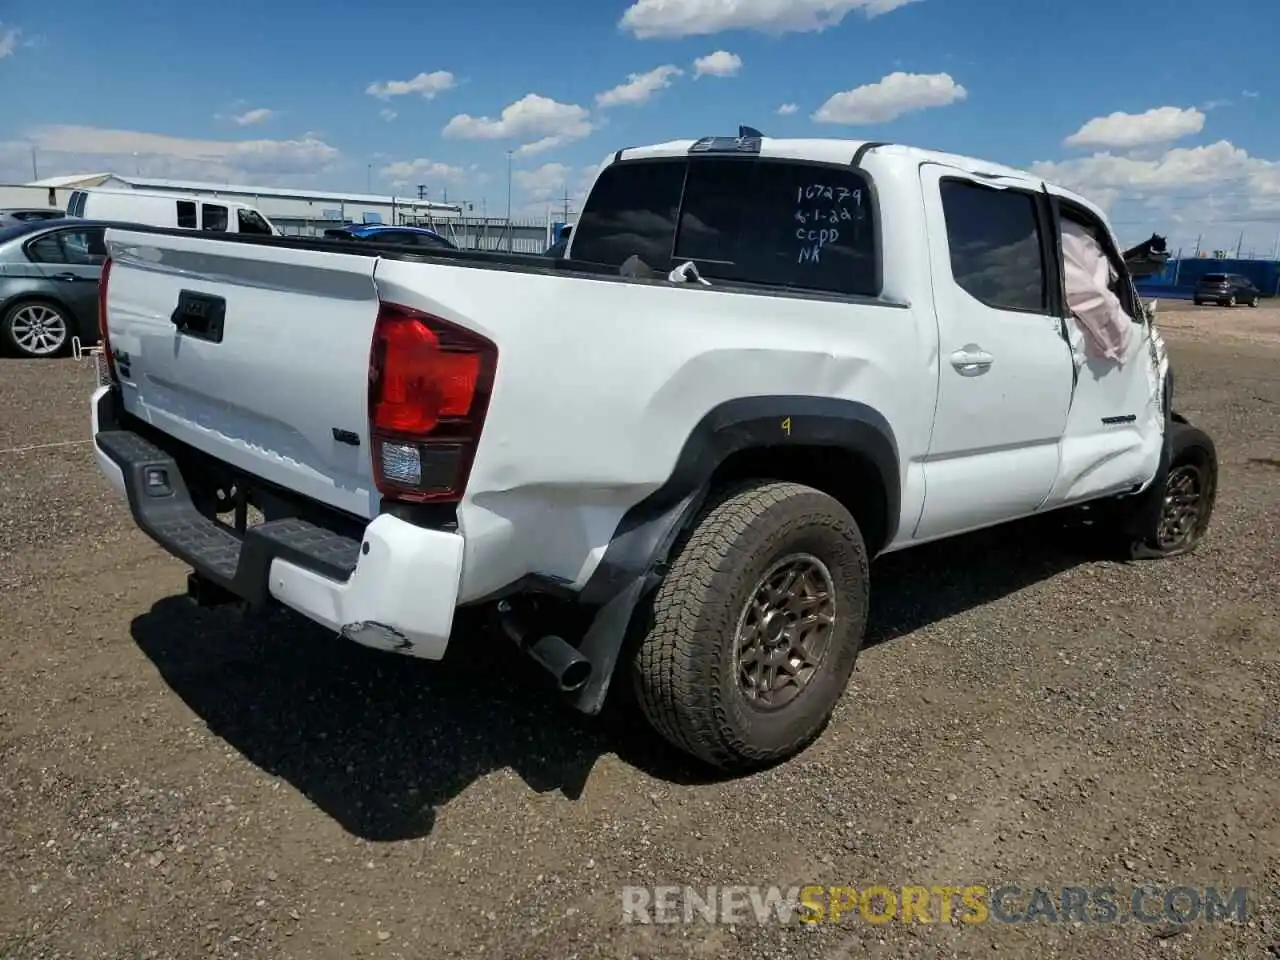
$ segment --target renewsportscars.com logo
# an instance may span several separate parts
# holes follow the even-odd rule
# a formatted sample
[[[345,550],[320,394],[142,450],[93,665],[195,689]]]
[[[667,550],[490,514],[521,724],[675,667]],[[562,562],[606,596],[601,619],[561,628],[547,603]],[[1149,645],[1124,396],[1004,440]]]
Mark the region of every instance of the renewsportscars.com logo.
[[[915,885],[893,886],[875,884],[867,886],[811,885],[785,888],[752,886],[629,886],[622,889],[623,922],[652,924],[707,923],[748,924],[838,923],[850,920],[870,923],[987,924],[1077,923],[1107,925],[1132,923],[1189,925],[1198,922],[1247,921],[1249,892],[1246,888],[1141,885],[1127,890],[1105,885],[1064,885],[1057,888],[973,885]]]

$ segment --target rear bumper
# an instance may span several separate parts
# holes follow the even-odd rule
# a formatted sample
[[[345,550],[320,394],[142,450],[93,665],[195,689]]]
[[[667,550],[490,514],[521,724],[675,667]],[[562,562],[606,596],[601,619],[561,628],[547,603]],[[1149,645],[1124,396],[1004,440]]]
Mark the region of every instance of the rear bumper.
[[[136,524],[169,553],[189,564],[200,576],[254,606],[272,599],[360,644],[428,659],[442,659],[448,644],[462,572],[464,538],[454,533],[420,527],[385,513],[367,525],[361,539],[353,539],[303,519],[276,519],[248,529],[241,535],[203,515],[194,504],[175,458],[139,433],[120,427],[116,397],[108,386],[95,391],[92,401],[93,447],[100,471],[127,500]]]

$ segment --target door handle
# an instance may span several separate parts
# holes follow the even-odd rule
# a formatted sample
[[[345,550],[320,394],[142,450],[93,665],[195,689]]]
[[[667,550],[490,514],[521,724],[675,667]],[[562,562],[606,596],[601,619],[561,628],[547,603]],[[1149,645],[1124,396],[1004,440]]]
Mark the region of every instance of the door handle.
[[[78,279],[77,275],[67,272],[67,273],[54,274],[53,279],[64,281],[74,281]]]
[[[993,364],[994,357],[974,344],[969,344],[951,354],[950,361],[953,367],[963,376],[976,376],[987,372]]]

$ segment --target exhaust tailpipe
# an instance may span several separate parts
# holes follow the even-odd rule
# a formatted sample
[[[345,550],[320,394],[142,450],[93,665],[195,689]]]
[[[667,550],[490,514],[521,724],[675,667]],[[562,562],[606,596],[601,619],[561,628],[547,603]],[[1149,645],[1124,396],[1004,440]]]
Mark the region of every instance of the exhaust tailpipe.
[[[567,693],[575,692],[585,686],[591,675],[591,664],[579,651],[561,637],[554,635],[545,635],[527,646],[525,650],[528,655],[556,678],[560,691]]]
[[[530,641],[527,636],[527,631],[515,621],[510,603],[501,600],[497,606],[502,629],[521,650],[553,676],[561,692],[568,693],[576,692],[586,685],[591,676],[592,668],[590,661],[562,637],[549,634]]]

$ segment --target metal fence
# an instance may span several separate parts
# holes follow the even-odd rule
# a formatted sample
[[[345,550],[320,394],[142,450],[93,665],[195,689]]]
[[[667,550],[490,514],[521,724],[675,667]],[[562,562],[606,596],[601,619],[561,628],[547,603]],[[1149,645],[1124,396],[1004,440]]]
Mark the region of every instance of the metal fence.
[[[399,217],[400,225],[422,226],[437,231],[460,248],[533,254],[542,254],[551,244],[549,224],[544,220],[526,220],[478,217],[448,218],[421,218]],[[322,236],[325,230],[343,226],[344,222],[339,220],[295,219],[273,216],[272,221],[284,236]]]
[[[1170,260],[1160,273],[1135,282],[1140,294],[1149,297],[1164,297],[1178,299],[1191,298],[1196,284],[1200,277],[1208,273],[1227,273],[1248,277],[1265,296],[1280,296],[1280,262],[1268,259],[1225,259],[1197,257]]]

